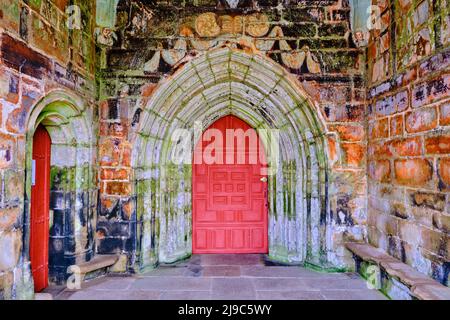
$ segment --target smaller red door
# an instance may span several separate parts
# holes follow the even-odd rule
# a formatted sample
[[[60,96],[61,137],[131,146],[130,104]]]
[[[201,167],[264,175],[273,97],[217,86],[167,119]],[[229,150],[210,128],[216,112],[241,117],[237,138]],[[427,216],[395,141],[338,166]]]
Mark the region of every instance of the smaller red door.
[[[33,152],[32,157],[33,161],[32,170],[31,214],[30,239],[30,254],[31,266],[34,282],[36,292],[40,292],[48,286],[48,259],[49,227],[49,205],[50,183],[50,168],[51,140],[47,131],[41,124],[35,132],[33,140]]]

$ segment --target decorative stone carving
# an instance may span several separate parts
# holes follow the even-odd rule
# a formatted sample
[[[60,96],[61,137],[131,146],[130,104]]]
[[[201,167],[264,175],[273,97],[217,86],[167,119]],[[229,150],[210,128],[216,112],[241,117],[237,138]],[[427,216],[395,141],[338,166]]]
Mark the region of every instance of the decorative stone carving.
[[[317,58],[310,52],[309,48],[307,48],[307,59],[306,57],[307,63],[307,67],[310,73],[312,73],[316,74],[321,72],[320,64],[319,63]]]
[[[245,30],[248,35],[255,37],[262,37],[266,35],[269,31],[270,26],[269,25],[269,21],[268,17],[264,14],[251,14],[253,15],[246,16],[245,19],[245,24],[246,30]]]
[[[159,51],[157,51],[154,55],[149,61],[144,64],[144,71],[147,72],[155,72],[158,70],[160,62],[161,56],[161,52]]]
[[[239,16],[233,17],[228,15],[224,15],[219,17],[213,13],[205,13],[196,18],[195,25],[197,36],[212,38],[207,40],[199,39],[194,32],[189,26],[183,26],[180,31],[180,37],[175,43],[174,48],[163,50],[155,54],[150,60],[145,63],[144,68],[144,72],[156,72],[159,66],[161,56],[168,65],[174,66],[187,56],[188,41],[193,49],[203,52],[215,47],[225,44],[236,49],[238,44],[253,53],[267,53],[271,51],[278,40],[282,63],[287,67],[291,69],[297,70],[301,69],[306,59],[306,66],[310,73],[320,73],[321,69],[317,57],[313,55],[307,45],[301,49],[292,49],[288,42],[284,38],[283,29],[279,26],[275,26],[269,34],[270,23],[267,16],[262,14],[255,14],[248,16]],[[232,35],[241,34],[239,38],[227,37],[219,37],[220,34]],[[267,36],[268,39],[258,39]]]
[[[257,54],[259,51],[256,47],[253,38],[246,36],[242,36],[239,40],[239,45],[244,48],[244,50],[253,54]]]
[[[101,46],[110,47],[112,47],[117,39],[117,35],[116,34],[112,29],[108,28],[96,28],[95,31],[95,35],[96,43]]]
[[[257,49],[265,52],[270,51],[273,47],[276,41],[279,41],[279,46],[281,51],[281,58],[284,65],[289,68],[296,70],[300,69],[303,65],[306,58],[307,66],[309,72],[314,73],[320,73],[320,65],[316,57],[312,54],[307,46],[304,47],[300,50],[293,50],[287,41],[280,39],[284,36],[283,31],[280,26],[275,26],[269,34],[269,38],[276,38],[269,40],[256,40],[256,45]],[[276,40],[277,37],[281,40]]]
[[[281,51],[282,49],[281,57],[283,64],[292,69],[296,70],[301,68],[305,60],[306,56],[306,52],[302,49],[302,51],[297,52],[291,48],[291,47],[286,40],[279,40],[279,46]],[[276,32],[276,36],[279,37],[283,37],[283,32],[281,28],[279,28]]]
[[[226,0],[226,1],[228,4],[230,8],[234,9],[238,7],[240,0]]]
[[[272,49],[275,43],[275,38],[279,38],[283,36],[283,32],[280,26],[275,26],[269,34],[268,37],[271,40],[267,40],[263,39],[264,40],[257,39],[256,42],[256,46],[259,50],[264,51],[268,51]]]
[[[282,53],[281,55],[283,63],[287,66],[292,69],[296,69],[296,70],[301,68],[305,60],[306,56],[306,52],[305,51],[301,51],[299,52],[295,52],[290,54],[286,53]]]
[[[175,43],[173,49],[165,50],[162,51],[162,56],[165,62],[166,62],[170,65],[173,66],[187,55],[187,43],[185,39],[178,39]]]
[[[209,40],[202,40],[196,39],[194,33],[192,29],[186,26],[185,26],[181,28],[180,35],[184,37],[189,38],[190,41],[192,46],[195,50],[202,51],[208,50],[208,49],[217,45],[218,41],[217,39]]]
[[[195,39],[194,37],[190,39],[191,44],[194,49],[200,51],[205,51],[209,49],[210,48],[218,46],[221,43],[223,43],[223,41],[220,41],[216,39],[212,40],[201,40]]]
[[[101,28],[99,27],[94,30],[94,38],[97,45],[101,50],[100,51],[100,58],[99,60],[100,68],[104,69],[107,65],[107,57],[106,53],[108,49],[114,46],[114,44],[117,40],[117,36],[115,32],[111,29],[109,28]]]
[[[369,37],[370,36],[369,32],[365,32],[361,30],[358,30],[353,33],[352,34],[352,38],[354,42],[357,47],[365,47],[368,45]]]
[[[198,35],[202,37],[215,37],[221,34],[243,34],[245,25],[245,33],[253,37],[261,37],[266,35],[270,29],[269,19],[267,15],[258,13],[246,16],[239,15],[237,16],[224,15],[218,16],[210,11],[209,13],[205,13],[198,16],[195,22],[195,28]]]
[[[238,34],[242,33],[243,29],[243,20],[244,20],[242,16],[237,16],[233,17],[228,15],[224,15],[219,18],[221,26],[221,33],[224,34]]]
[[[195,22],[195,27],[197,34],[201,36],[202,37],[215,37],[219,35],[221,31],[221,29],[218,23],[216,14],[210,12],[202,14],[198,17]]]

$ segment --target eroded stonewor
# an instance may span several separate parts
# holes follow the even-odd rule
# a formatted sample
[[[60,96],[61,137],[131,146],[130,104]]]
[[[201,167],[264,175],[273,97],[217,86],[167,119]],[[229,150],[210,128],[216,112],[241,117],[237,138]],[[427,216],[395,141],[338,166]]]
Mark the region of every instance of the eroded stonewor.
[[[107,0],[103,2],[54,0],[25,1],[1,0],[0,9],[0,299],[32,298],[38,283],[64,284],[70,275],[67,267],[86,264],[99,255],[118,255],[110,273],[141,273],[163,264],[183,260],[192,254],[193,243],[201,238],[194,224],[192,199],[195,183],[189,161],[180,164],[169,161],[182,140],[173,138],[180,128],[192,133],[192,149],[195,144],[195,124],[200,122],[200,132],[228,114],[239,118],[257,130],[278,131],[277,160],[268,163],[272,172],[261,192],[268,207],[267,228],[261,235],[250,234],[244,225],[246,210],[217,210],[214,220],[225,231],[207,235],[207,246],[243,247],[267,235],[269,259],[284,264],[312,266],[331,271],[354,269],[353,255],[344,245],[349,242],[368,243],[448,287],[450,244],[449,188],[450,184],[450,98],[450,35],[449,0],[350,1],[342,0],[316,1],[229,1],[221,0],[183,1]],[[37,158],[33,156],[33,135],[40,124],[48,131],[51,140],[50,163],[44,174],[36,172]],[[37,209],[31,205],[37,179],[48,176],[49,208]],[[50,233],[37,235],[39,213]],[[260,137],[268,153],[271,135]],[[41,249],[44,258],[30,265]],[[392,297],[404,297],[403,293],[393,290]],[[204,212],[213,212],[210,202]],[[239,220],[241,225],[225,225]]]

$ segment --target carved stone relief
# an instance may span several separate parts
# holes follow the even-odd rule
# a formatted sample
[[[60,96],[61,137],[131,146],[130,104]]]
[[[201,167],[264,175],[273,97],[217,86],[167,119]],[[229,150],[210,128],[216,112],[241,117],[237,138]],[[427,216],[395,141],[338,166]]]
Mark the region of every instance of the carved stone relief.
[[[187,55],[189,45],[194,49],[200,52],[222,45],[227,42],[241,45],[262,54],[267,54],[272,50],[277,42],[281,51],[281,61],[288,68],[295,70],[301,69],[305,62],[307,68],[310,73],[321,73],[321,68],[317,58],[310,50],[307,46],[300,49],[293,49],[284,38],[283,29],[279,26],[275,26],[270,30],[271,25],[268,17],[264,14],[259,13],[242,16],[219,15],[209,12],[198,16],[195,21],[195,30],[188,26],[183,26],[179,33],[180,37],[175,42],[172,48],[157,51],[152,58],[145,63],[144,68],[144,72],[157,72],[161,57],[169,66],[174,66],[183,59]]]

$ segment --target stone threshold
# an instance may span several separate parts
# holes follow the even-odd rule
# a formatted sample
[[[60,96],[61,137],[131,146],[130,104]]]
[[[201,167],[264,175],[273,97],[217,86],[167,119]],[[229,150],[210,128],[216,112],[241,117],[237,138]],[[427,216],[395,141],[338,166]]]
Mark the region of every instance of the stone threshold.
[[[365,279],[370,279],[371,284],[377,286],[377,288],[390,298],[396,300],[400,299],[413,300],[450,300],[450,288],[449,288],[419,272],[410,266],[391,256],[383,251],[368,244],[356,243],[347,243],[346,247],[353,255],[355,262],[356,271],[362,275]],[[375,271],[377,273],[374,279]]]

